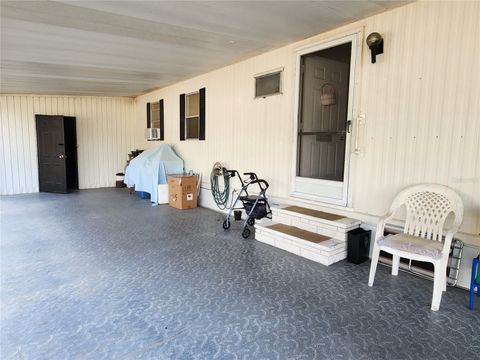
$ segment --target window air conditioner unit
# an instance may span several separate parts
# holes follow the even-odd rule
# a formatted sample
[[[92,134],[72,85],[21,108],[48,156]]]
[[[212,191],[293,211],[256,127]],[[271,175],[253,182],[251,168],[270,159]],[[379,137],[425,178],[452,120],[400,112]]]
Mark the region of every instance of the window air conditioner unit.
[[[160,140],[160,129],[158,128],[148,128],[146,129],[145,130],[145,139],[148,140]]]

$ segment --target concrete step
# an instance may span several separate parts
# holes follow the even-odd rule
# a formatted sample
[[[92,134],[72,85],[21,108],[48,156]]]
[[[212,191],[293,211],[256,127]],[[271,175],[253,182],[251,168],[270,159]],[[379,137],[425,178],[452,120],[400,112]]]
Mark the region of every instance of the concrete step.
[[[346,258],[346,242],[341,240],[322,235],[293,226],[275,222],[271,220],[264,219],[260,222],[255,224],[255,239],[261,242],[268,244],[328,266],[329,265]]]
[[[278,223],[297,227],[311,232],[316,233],[340,240],[345,241],[347,232],[353,229],[357,228],[361,225],[361,221],[354,219],[334,214],[319,211],[298,206],[284,205],[279,205],[277,206],[272,206],[272,220]]]

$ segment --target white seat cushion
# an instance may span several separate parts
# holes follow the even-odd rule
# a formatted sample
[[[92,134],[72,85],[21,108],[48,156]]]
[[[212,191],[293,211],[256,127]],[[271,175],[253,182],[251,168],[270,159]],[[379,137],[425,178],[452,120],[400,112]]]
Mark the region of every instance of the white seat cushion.
[[[441,259],[442,255],[443,245],[445,245],[441,242],[426,239],[406,234],[400,233],[402,234],[390,235],[383,237],[378,240],[378,244],[383,247],[386,247],[415,254],[429,257],[436,260]]]

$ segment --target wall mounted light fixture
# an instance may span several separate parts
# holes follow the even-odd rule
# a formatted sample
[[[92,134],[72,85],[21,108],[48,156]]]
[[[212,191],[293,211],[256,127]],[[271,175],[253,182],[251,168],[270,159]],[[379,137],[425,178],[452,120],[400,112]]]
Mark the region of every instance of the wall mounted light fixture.
[[[366,40],[366,42],[368,46],[371,51],[371,61],[372,63],[376,63],[376,55],[383,54],[384,50],[383,49],[383,44],[384,42],[382,37],[379,33],[375,32],[369,34]]]

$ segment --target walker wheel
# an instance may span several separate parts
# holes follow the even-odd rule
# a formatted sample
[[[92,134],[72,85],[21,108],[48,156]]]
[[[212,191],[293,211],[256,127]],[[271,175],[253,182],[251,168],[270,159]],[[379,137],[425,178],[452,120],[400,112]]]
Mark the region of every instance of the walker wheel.
[[[248,217],[247,223],[248,225],[253,226],[255,223],[255,218],[251,218],[253,217],[249,218]]]
[[[245,239],[247,239],[250,235],[251,232],[249,228],[244,228],[243,232],[242,233],[242,237]]]
[[[229,229],[231,225],[229,220],[224,220],[223,225],[222,224],[223,229],[227,230]]]

